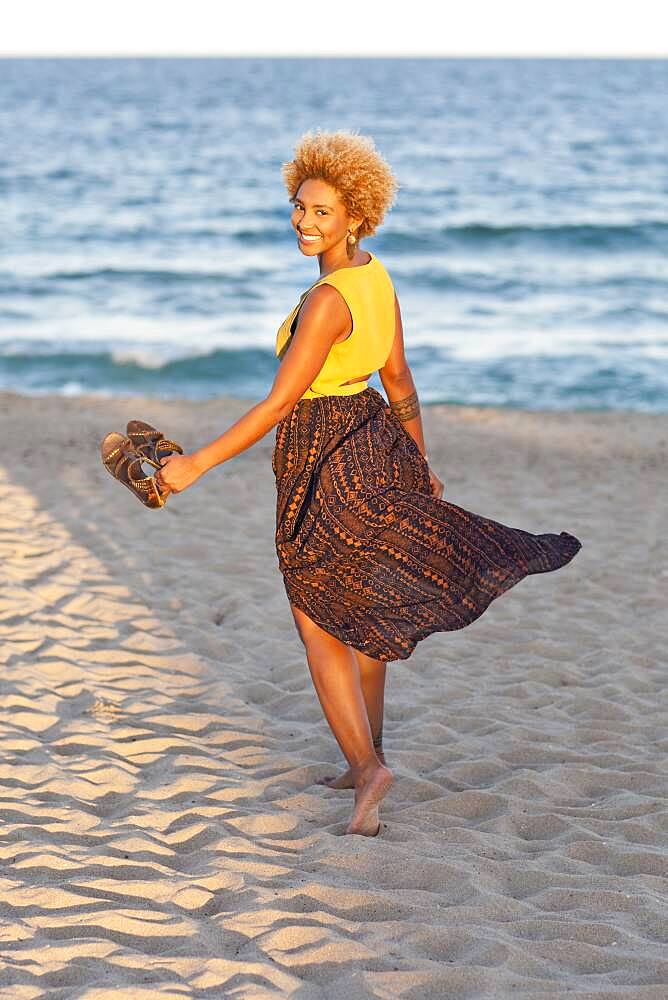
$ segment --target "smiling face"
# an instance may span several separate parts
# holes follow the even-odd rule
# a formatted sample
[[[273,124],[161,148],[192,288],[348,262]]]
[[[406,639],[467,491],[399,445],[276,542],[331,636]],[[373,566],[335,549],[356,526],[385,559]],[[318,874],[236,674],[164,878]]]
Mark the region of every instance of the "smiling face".
[[[347,239],[349,232],[354,234],[359,224],[359,220],[351,219],[335,188],[322,179],[316,178],[308,178],[302,182],[294,197],[290,199],[294,206],[291,218],[291,222],[297,234],[299,249],[307,256],[326,254],[338,256],[342,251],[345,256]]]

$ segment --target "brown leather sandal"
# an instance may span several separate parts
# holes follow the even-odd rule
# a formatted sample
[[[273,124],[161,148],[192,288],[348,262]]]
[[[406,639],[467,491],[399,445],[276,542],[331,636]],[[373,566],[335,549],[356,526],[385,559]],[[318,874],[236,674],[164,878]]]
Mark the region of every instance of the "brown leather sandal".
[[[170,491],[162,492],[154,476],[147,476],[142,468],[142,461],[147,459],[137,451],[129,437],[116,432],[110,432],[102,441],[100,447],[102,462],[112,476],[124,485],[146,506],[152,509],[163,507]]]
[[[129,420],[127,426],[127,435],[131,440],[136,450],[146,462],[157,469],[161,468],[161,459],[171,454],[183,454],[183,448],[177,443],[164,437],[161,432],[144,421],[138,420]]]

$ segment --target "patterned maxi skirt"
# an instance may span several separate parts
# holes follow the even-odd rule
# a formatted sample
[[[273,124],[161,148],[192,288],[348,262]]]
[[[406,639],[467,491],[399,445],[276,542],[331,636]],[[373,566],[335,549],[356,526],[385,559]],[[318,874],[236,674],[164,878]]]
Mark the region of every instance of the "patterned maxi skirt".
[[[277,490],[275,544],[288,599],[325,630],[363,653],[383,661],[408,659],[419,641],[433,632],[461,629],[479,618],[493,600],[528,575],[552,571],[566,565],[582,547],[579,539],[565,532],[537,534],[503,524],[431,495],[428,467],[415,442],[379,392],[370,386],[356,394],[302,399],[277,425],[272,464]]]

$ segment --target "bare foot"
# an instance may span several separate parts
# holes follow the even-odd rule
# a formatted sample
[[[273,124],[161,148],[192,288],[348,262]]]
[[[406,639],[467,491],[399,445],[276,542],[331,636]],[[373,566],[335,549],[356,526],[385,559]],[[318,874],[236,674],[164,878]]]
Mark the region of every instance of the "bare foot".
[[[356,788],[355,799],[355,808],[350,822],[346,830],[346,834],[357,834],[365,836],[375,836],[380,832],[379,809],[380,803],[394,782],[394,777],[391,771],[383,764],[372,768],[366,777],[362,778]]]
[[[325,776],[316,780],[315,784],[323,785],[335,789],[347,789],[355,787],[351,771],[349,767],[345,772],[338,776]]]
[[[337,776],[327,776],[317,779],[315,783],[335,789],[350,789],[355,787],[351,769],[349,768],[344,772]],[[376,748],[376,755],[379,761],[382,765],[386,765],[384,754],[382,748]]]

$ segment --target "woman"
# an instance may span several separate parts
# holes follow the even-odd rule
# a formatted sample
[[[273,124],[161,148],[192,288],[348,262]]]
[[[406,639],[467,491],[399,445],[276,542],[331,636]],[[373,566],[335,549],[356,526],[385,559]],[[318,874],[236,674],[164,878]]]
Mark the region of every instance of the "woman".
[[[428,465],[417,393],[404,352],[400,307],[390,277],[379,259],[359,246],[360,239],[375,233],[398,188],[391,170],[368,138],[340,131],[304,135],[282,172],[293,204],[292,222],[301,254],[318,260],[320,278],[307,290],[278,330],[275,348],[281,362],[269,394],[214,441],[190,455],[167,457],[157,475],[163,487],[180,493],[211,468],[239,454],[276,427],[272,465],[277,484],[276,550],[289,602],[323,712],[350,767],[340,777],[319,779],[331,788],[355,788],[354,809],[345,833],[374,836],[380,831],[379,805],[394,780],[381,751],[386,662],[409,657],[419,640],[434,632],[460,629],[477,619],[494,599],[528,575],[554,570],[569,562],[582,545],[568,533],[535,535],[491,520],[443,500],[443,483]],[[390,403],[365,381],[377,370]]]

